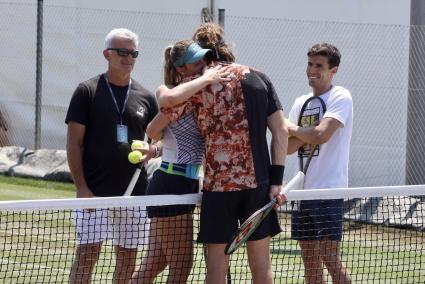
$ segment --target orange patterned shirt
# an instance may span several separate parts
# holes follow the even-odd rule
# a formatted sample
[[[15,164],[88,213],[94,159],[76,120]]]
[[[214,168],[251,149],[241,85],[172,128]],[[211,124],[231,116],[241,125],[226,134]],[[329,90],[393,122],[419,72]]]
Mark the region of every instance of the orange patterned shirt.
[[[167,113],[172,121],[191,111],[194,111],[200,128],[205,140],[206,147],[205,168],[204,186],[203,190],[223,192],[224,191],[236,191],[258,187],[254,165],[253,151],[250,136],[250,132],[243,90],[241,82],[246,79],[245,75],[253,71],[249,67],[235,64],[231,64],[229,69],[232,77],[231,81],[221,84],[211,85],[191,97],[191,99],[184,103],[169,109],[162,109],[163,112]],[[185,80],[184,82],[192,80],[197,77],[193,77]]]

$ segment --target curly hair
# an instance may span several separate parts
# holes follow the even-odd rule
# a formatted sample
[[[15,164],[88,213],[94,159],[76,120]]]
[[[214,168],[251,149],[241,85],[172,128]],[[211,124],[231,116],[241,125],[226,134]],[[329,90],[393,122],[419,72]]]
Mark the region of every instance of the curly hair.
[[[212,50],[214,54],[215,59],[221,61],[231,62],[235,62],[235,57],[229,45],[224,40],[224,30],[221,26],[217,24],[212,22],[208,22],[201,25],[197,28],[192,38],[196,42],[203,48]]]

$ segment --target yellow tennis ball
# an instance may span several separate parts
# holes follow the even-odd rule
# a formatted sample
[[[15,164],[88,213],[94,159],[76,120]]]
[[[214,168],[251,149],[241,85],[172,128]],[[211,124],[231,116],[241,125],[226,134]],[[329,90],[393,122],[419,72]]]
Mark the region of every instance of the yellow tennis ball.
[[[137,151],[133,151],[128,154],[128,158],[129,162],[133,164],[137,164],[141,162],[143,160],[144,156],[141,152]]]
[[[137,140],[133,140],[132,145],[131,143],[131,147],[132,151],[137,150],[139,150],[148,148],[148,143],[144,142],[146,141]]]

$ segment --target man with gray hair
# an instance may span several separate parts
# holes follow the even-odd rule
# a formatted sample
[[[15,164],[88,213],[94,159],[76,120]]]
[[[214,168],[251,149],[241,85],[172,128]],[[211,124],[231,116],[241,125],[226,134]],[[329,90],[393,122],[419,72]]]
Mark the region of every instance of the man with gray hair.
[[[107,71],[79,84],[72,97],[65,121],[68,125],[67,148],[68,163],[76,189],[76,198],[123,196],[137,166],[130,164],[126,158],[131,150],[130,144],[132,140],[144,140],[146,127],[157,113],[158,109],[154,95],[130,77],[138,54],[138,35],[127,29],[112,29],[105,38],[105,48],[102,53],[108,64]],[[143,212],[131,207],[131,210],[107,209],[92,209],[76,210],[73,217],[76,226],[77,238],[76,253],[70,275],[70,283],[90,283],[92,271],[99,257],[103,241],[113,240],[116,257],[116,265],[113,277],[114,283],[128,283],[134,270],[137,251],[137,246],[143,244],[145,239],[144,232],[149,230],[145,227],[147,222]],[[131,195],[144,195],[147,184],[147,172],[143,168],[141,174]],[[141,151],[147,156],[142,162],[146,162],[160,152],[160,143]]]

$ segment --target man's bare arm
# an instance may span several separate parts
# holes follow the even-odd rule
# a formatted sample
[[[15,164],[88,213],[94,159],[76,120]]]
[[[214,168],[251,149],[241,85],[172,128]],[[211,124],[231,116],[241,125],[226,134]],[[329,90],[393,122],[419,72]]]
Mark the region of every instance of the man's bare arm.
[[[72,121],[68,123],[67,140],[67,144],[66,146],[68,163],[73,180],[77,191],[75,196],[78,198],[82,198],[93,197],[93,194],[90,189],[89,189],[84,176],[83,167],[84,138],[86,129],[87,128],[83,125]]]
[[[185,102],[198,92],[207,86],[213,84],[230,81],[232,79],[228,78],[229,72],[227,72],[227,68],[220,65],[213,68],[207,69],[203,75],[197,78],[179,85],[171,88],[167,86],[162,85],[157,89],[156,94],[159,106],[162,108],[167,108],[172,107]]]
[[[342,127],[342,123],[336,119],[327,117],[322,119],[318,125],[310,127],[305,128],[291,124],[288,128],[289,134],[296,137],[305,143],[310,144],[323,144],[327,142],[332,136],[338,128]]]
[[[279,110],[270,115],[267,119],[267,123],[268,127],[272,134],[271,147],[271,159],[272,165],[283,166],[285,165],[288,143],[288,130],[285,121],[283,111]],[[269,194],[271,199],[272,198],[276,197],[278,204],[281,205],[286,200],[286,196],[279,194],[283,187],[279,182],[279,186],[277,183],[271,184]],[[284,168],[280,168],[277,172],[283,171]],[[283,172],[279,173],[283,175]]]

